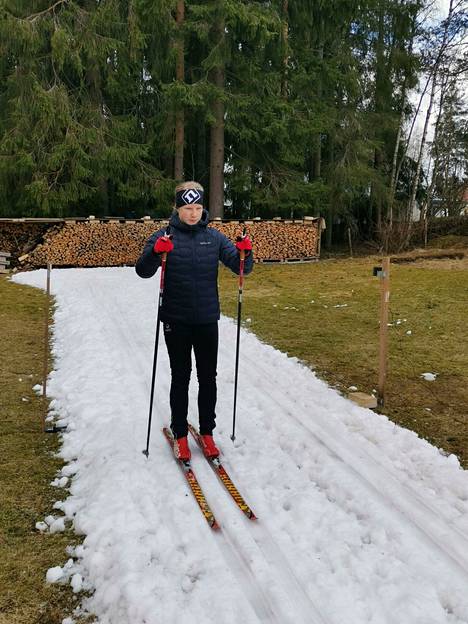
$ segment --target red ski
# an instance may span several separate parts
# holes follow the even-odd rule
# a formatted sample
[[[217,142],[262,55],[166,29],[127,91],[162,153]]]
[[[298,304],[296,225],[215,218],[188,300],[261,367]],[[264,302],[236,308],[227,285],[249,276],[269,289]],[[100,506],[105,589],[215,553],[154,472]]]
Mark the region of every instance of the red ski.
[[[257,518],[252,510],[241,495],[233,483],[227,472],[223,466],[219,458],[211,458],[205,457],[236,504],[243,513],[251,520],[256,520]],[[200,435],[193,426],[194,425],[189,424],[189,430],[192,435],[203,452],[203,446],[200,437]]]
[[[211,528],[215,530],[221,528],[215,518],[215,517],[208,504],[189,461],[178,460],[174,455],[175,462],[176,460],[182,469],[196,501],[200,509]],[[167,427],[163,428],[163,432],[173,452],[174,439],[171,431]]]

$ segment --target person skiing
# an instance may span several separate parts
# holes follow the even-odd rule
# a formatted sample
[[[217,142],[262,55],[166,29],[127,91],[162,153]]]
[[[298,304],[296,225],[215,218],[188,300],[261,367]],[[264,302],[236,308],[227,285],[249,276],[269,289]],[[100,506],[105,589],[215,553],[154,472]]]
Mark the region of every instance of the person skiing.
[[[213,439],[216,415],[217,385],[218,321],[220,317],[217,277],[219,260],[237,275],[240,271],[240,250],[245,252],[244,274],[249,274],[253,268],[252,244],[248,236],[238,237],[235,245],[217,229],[208,227],[208,212],[203,206],[204,188],[194,180],[178,185],[175,190],[175,207],[169,221],[169,228],[163,228],[150,236],[135,267],[136,273],[143,278],[152,278],[161,264],[161,254],[168,253],[160,318],[170,362],[171,374],[170,400],[171,414],[171,428],[174,438],[174,453],[177,458],[189,462],[191,455],[188,440],[188,393],[191,371],[193,349],[195,356],[199,388],[198,395],[199,429],[205,456],[212,458],[219,457],[219,451]]]

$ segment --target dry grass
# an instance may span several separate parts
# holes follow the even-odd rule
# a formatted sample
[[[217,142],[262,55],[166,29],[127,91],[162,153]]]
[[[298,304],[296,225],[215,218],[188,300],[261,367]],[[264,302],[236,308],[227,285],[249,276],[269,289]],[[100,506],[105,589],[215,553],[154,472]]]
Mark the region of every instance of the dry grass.
[[[393,324],[389,329],[389,372],[384,413],[395,422],[411,429],[437,446],[457,455],[464,466],[468,468],[468,334],[466,327],[468,304],[468,272],[463,265],[456,265],[447,270],[442,263],[451,261],[425,261],[405,265],[391,265],[391,320]],[[291,265],[257,265],[247,280],[244,296],[243,318],[252,319],[248,325],[260,338],[292,356],[296,356],[314,369],[318,375],[343,392],[352,384],[368,394],[376,387],[378,358],[379,280],[372,276],[372,267],[380,263],[378,258],[327,260],[313,264]],[[236,316],[237,279],[223,270],[220,288],[225,313]],[[436,382],[424,381],[420,376],[423,372],[437,372]]]
[[[424,268],[434,270],[461,270],[468,271],[468,250],[466,254],[463,258],[455,259],[431,259],[417,260],[413,265],[419,268]]]
[[[0,354],[1,358],[0,395],[1,399],[0,430],[0,624],[60,624],[77,602],[69,588],[45,583],[45,574],[49,567],[65,563],[67,557],[64,548],[75,540],[72,534],[41,534],[35,530],[35,523],[53,512],[53,502],[64,493],[49,485],[62,463],[54,456],[58,442],[56,436],[41,434],[41,400],[31,388],[41,381],[42,369],[45,295],[36,289],[12,284],[3,276],[0,280]]]

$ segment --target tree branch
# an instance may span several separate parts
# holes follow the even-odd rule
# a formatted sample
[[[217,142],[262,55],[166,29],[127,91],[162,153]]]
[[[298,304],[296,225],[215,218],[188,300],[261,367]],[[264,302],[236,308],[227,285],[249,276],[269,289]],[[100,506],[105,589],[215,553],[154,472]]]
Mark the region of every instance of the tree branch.
[[[30,15],[24,19],[32,23],[36,21],[39,17],[54,10],[58,5],[63,4],[68,2],[70,0],[57,0],[53,5],[42,11],[38,13]]]

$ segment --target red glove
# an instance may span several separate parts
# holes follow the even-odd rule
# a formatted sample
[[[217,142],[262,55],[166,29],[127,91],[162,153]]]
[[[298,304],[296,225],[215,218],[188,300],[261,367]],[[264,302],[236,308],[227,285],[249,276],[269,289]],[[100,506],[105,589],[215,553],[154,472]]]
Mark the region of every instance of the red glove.
[[[237,239],[236,246],[239,251],[251,252],[252,248],[252,243],[248,236],[238,236]]]
[[[159,238],[158,238],[154,245],[153,249],[156,254],[167,253],[171,252],[173,250],[174,246],[171,240],[171,236],[165,235]]]

